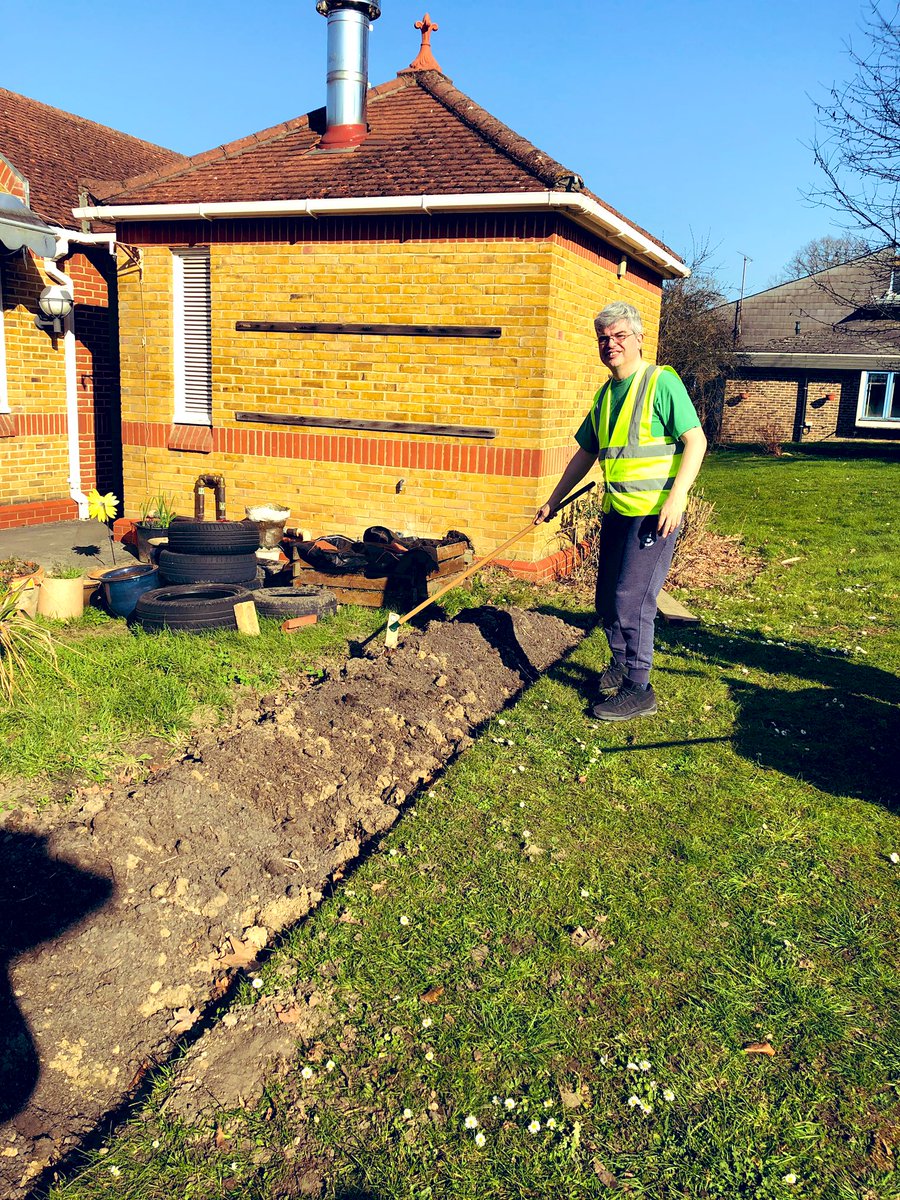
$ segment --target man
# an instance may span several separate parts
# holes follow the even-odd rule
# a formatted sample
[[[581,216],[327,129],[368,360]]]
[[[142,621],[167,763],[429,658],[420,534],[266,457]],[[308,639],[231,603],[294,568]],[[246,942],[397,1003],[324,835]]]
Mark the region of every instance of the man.
[[[538,510],[533,523],[540,524],[600,458],[605,482],[596,604],[613,657],[599,679],[600,700],[591,710],[593,716],[604,721],[621,721],[657,713],[657,700],[650,681],[657,600],[670,566],[689,491],[699,470],[707,444],[697,413],[678,375],[669,367],[651,367],[642,360],[643,325],[638,310],[629,304],[614,301],[602,310],[595,321],[600,357],[612,376],[597,392],[590,412],[575,435],[578,446],[548,501]]]

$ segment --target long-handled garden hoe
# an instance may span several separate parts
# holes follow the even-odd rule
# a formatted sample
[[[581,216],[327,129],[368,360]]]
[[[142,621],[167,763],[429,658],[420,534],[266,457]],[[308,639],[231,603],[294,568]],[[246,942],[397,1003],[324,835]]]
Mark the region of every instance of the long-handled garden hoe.
[[[387,621],[376,629],[370,636],[360,643],[351,643],[351,653],[358,656],[372,640],[384,631],[385,635],[385,647],[389,649],[397,646],[399,628],[451,590],[459,585],[501,555],[519,540],[535,529],[533,521],[489,554],[462,573],[454,576],[444,587],[409,611],[401,616],[393,612],[389,613]],[[595,487],[593,482],[586,485],[563,500],[550,512],[547,519],[554,516],[571,503]]]

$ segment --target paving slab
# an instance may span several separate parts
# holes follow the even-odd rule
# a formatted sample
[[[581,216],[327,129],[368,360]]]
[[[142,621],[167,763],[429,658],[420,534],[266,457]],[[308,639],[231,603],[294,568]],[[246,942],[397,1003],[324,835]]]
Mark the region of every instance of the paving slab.
[[[45,569],[57,564],[83,567],[86,573],[98,566],[129,565],[135,561],[134,556],[118,542],[112,550],[106,528],[94,520],[87,519],[60,522],[0,530],[0,560],[11,557],[17,557],[36,562]]]

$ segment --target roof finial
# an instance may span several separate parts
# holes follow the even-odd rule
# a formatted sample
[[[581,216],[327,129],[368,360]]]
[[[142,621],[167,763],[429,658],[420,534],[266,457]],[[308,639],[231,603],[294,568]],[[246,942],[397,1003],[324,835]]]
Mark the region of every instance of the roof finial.
[[[412,71],[437,71],[442,73],[440,67],[432,53],[430,43],[431,33],[439,29],[438,24],[431,21],[430,14],[426,12],[422,20],[415,22],[415,28],[421,31],[422,40],[419,52],[408,69]]]

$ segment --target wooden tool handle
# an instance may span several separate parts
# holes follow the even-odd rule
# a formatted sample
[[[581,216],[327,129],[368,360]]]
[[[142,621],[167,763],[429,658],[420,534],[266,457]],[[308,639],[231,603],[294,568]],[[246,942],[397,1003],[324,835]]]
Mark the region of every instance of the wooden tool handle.
[[[448,584],[413,609],[400,617],[392,627],[398,628],[427,607],[492,561],[528,533],[533,531],[535,527],[533,519],[526,527],[516,533],[500,546],[461,574],[453,576]],[[552,516],[594,487],[595,483],[590,483],[568,497],[553,509],[548,516]]]

